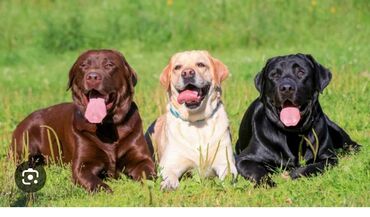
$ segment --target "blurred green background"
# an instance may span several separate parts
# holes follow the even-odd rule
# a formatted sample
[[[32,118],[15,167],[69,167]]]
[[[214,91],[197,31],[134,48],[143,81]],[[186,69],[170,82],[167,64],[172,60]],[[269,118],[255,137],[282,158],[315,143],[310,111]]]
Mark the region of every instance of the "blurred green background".
[[[78,0],[55,1],[37,0],[24,1],[20,0],[3,0],[0,4],[1,20],[0,27],[1,31],[0,40],[1,58],[2,64],[10,65],[25,61],[32,55],[32,59],[36,57],[51,56],[71,51],[80,51],[84,49],[106,47],[129,49],[133,47],[141,51],[154,52],[166,50],[204,49],[213,50],[236,49],[262,49],[266,48],[278,50],[282,48],[293,47],[300,51],[309,45],[320,49],[320,53],[331,49],[342,50],[353,49],[352,52],[365,52],[369,45],[369,17],[370,4],[368,0],[347,1],[324,0],[326,1],[308,0],[291,1],[275,0],[260,1],[254,0],[240,1],[232,0],[198,1],[194,0],[124,1],[114,0],[110,1]],[[351,45],[359,44],[358,50]]]

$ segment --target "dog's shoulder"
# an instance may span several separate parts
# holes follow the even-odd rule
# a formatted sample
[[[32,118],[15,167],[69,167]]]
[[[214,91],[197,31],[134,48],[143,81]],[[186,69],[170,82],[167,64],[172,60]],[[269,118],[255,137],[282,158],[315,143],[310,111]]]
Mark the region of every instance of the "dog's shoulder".
[[[253,121],[256,121],[256,116],[264,116],[265,114],[263,111],[263,106],[264,106],[262,102],[258,97],[257,99],[253,101],[244,114],[243,118],[241,122],[241,127],[243,127],[245,125],[249,124]]]

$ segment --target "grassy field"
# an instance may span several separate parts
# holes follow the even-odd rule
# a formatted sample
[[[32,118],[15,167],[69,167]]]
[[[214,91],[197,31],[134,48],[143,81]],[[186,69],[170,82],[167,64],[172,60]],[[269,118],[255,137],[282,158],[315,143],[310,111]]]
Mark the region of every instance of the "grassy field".
[[[2,0],[0,4],[0,166],[0,206],[269,206],[370,206],[370,111],[370,60],[370,1],[305,0],[299,1],[260,1],[256,0],[244,1],[197,1],[193,0],[159,1],[40,1]],[[201,179],[198,175],[181,181],[179,190],[172,192],[161,192],[159,188],[160,180],[141,184],[123,177],[117,180],[107,180],[114,193],[87,194],[82,188],[72,185],[70,164],[62,167],[53,165],[46,167],[48,177],[45,187],[34,195],[33,201],[15,186],[13,175],[16,166],[6,159],[11,134],[18,122],[34,110],[65,101],[71,101],[71,92],[66,92],[68,71],[79,54],[88,48],[114,48],[124,53],[129,63],[138,72],[139,80],[135,95],[145,127],[164,111],[165,94],[159,83],[159,76],[171,55],[178,51],[190,49],[207,49],[229,67],[231,75],[223,86],[223,100],[231,122],[232,140],[236,142],[239,123],[247,107],[257,95],[253,80],[254,76],[264,65],[266,59],[273,56],[299,52],[310,53],[322,64],[330,68],[333,74],[333,80],[321,96],[320,101],[327,115],[346,130],[354,140],[363,145],[361,153],[342,156],[338,165],[321,176],[292,181],[284,176],[281,170],[272,177],[279,186],[270,189],[254,188],[251,183],[239,177],[235,184],[229,179],[223,182],[216,179]]]

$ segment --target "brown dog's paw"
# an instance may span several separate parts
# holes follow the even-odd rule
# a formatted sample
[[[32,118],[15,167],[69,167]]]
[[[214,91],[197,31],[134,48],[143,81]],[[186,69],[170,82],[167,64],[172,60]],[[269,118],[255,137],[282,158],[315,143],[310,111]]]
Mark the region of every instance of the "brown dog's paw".
[[[89,192],[93,193],[97,193],[101,191],[104,191],[108,193],[113,193],[112,189],[106,184],[102,182],[101,183],[94,185],[88,189],[89,191]]]

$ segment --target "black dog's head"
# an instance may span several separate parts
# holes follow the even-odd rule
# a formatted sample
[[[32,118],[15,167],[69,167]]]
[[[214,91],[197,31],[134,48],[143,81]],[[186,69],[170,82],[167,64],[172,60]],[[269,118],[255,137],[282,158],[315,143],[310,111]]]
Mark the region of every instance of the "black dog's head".
[[[311,55],[297,54],[294,55],[280,56],[269,59],[260,73],[258,73],[255,79],[255,84],[260,94],[261,99],[266,107],[266,113],[270,120],[280,127],[285,129],[294,130],[306,128],[313,119],[315,114],[314,107],[317,103],[318,96],[329,83],[331,79],[331,72],[317,62]]]

